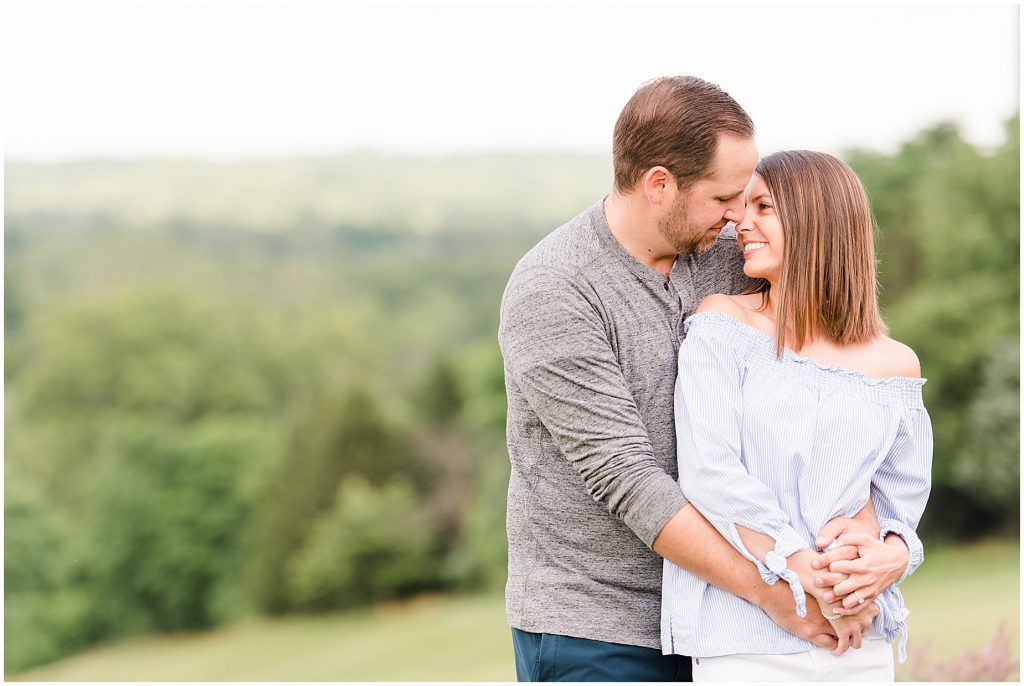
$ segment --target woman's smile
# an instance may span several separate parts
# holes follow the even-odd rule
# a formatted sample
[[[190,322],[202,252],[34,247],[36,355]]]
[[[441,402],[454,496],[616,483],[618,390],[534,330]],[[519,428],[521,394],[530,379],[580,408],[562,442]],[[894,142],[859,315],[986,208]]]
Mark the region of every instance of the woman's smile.
[[[743,247],[743,253],[745,258],[749,256],[753,252],[765,247],[769,244],[766,242],[749,241],[751,242],[744,242]]]

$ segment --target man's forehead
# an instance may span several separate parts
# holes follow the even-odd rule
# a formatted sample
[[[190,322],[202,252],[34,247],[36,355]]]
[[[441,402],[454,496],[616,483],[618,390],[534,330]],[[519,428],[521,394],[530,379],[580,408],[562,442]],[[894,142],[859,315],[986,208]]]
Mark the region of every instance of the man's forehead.
[[[758,157],[756,145],[752,139],[745,141],[737,141],[727,146],[720,146],[710,166],[706,177],[709,181],[734,185],[741,182],[745,185],[752,175],[755,169]]]
[[[707,177],[697,182],[697,186],[701,187],[706,192],[714,195],[718,197],[730,197],[744,192],[747,187],[750,177],[745,177],[733,174],[732,178],[713,177],[715,176]]]

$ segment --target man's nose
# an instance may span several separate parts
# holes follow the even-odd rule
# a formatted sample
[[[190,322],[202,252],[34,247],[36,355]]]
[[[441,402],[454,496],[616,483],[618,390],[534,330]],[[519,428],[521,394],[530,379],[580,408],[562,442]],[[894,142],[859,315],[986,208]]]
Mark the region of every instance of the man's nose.
[[[745,204],[742,198],[737,198],[729,203],[723,215],[726,220],[739,224],[743,217],[744,216]]]
[[[753,221],[749,218],[748,213],[744,211],[740,217],[736,222],[736,230],[739,232],[743,232],[750,231],[753,227]]]

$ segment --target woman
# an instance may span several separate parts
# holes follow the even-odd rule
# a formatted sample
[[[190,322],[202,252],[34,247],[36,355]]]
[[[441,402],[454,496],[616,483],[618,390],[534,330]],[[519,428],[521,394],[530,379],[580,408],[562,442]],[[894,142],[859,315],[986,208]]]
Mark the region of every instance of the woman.
[[[792,150],[763,158],[745,192],[746,211],[737,229],[747,275],[757,280],[748,292],[740,296],[710,295],[686,322],[686,338],[680,351],[675,404],[680,485],[691,502],[739,551],[757,564],[767,584],[782,579],[790,584],[800,616],[806,612],[805,593],[811,593],[839,636],[840,648],[833,654],[780,629],[758,608],[666,562],[663,595],[663,643],[665,652],[692,655],[694,680],[893,680],[893,658],[889,643],[902,632],[901,661],[905,658],[906,613],[899,590],[859,585],[845,596],[879,605],[872,631],[863,637],[830,589],[814,584],[815,534],[834,516],[848,517],[873,504],[885,540],[901,536],[911,550],[909,573],[924,559],[915,532],[930,490],[932,431],[923,402],[919,364],[912,350],[888,337],[877,307],[872,219],[865,191],[852,169],[831,155]],[[850,536],[863,556],[873,556],[884,542]],[[831,583],[844,577],[828,574]]]

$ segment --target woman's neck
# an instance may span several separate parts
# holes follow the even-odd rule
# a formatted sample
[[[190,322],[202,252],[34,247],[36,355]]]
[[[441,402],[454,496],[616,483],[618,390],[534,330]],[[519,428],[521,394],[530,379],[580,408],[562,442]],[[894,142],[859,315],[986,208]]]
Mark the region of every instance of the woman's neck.
[[[796,328],[791,314],[784,324],[784,331],[783,344],[799,354],[800,350],[817,343],[827,343],[834,344],[837,343],[828,336],[821,333],[820,321],[812,321],[805,339],[801,344],[797,344]],[[769,280],[769,288],[762,292],[763,299],[762,306],[758,311],[772,322],[773,331],[776,336],[780,326],[777,295],[779,291],[776,283]]]
[[[777,320],[777,304],[775,294],[780,292],[777,287],[777,284],[769,280],[769,285],[767,290],[761,292],[762,298],[762,304],[759,311],[774,322]]]

